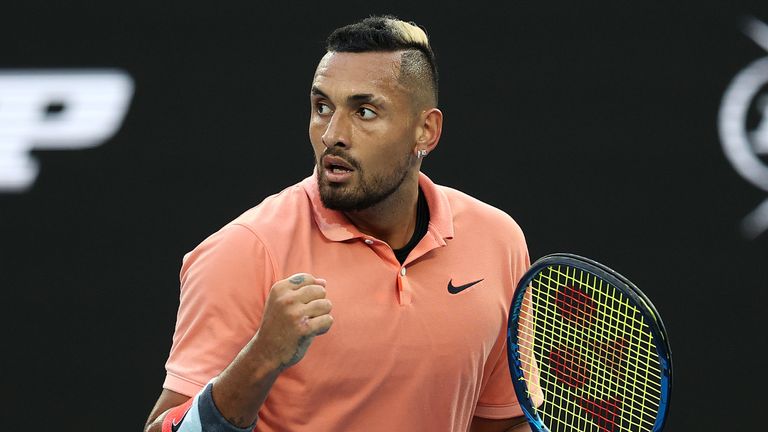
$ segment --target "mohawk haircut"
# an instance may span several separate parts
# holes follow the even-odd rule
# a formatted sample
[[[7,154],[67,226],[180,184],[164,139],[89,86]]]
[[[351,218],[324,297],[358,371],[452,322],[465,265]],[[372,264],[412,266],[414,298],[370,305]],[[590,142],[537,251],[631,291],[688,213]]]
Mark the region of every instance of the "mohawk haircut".
[[[373,16],[352,24],[334,30],[328,38],[326,44],[326,51],[331,52],[391,52],[402,51],[400,69],[398,79],[403,84],[412,92],[415,99],[422,104],[437,106],[438,98],[438,76],[435,56],[430,46],[428,37],[424,30],[412,22],[406,22],[390,15],[384,16]]]

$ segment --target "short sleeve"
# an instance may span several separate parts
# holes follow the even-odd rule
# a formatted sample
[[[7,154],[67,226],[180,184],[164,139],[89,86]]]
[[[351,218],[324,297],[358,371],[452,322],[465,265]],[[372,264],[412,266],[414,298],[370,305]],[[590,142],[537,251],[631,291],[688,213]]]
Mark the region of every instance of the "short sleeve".
[[[508,364],[506,337],[507,331],[506,324],[500,329],[498,337],[485,368],[489,373],[484,374],[484,382],[474,415],[479,417],[491,419],[503,419],[521,416],[523,413],[520,407],[513,387]],[[509,262],[510,274],[510,287],[504,294],[505,316],[508,316],[511,299],[518,282],[530,265],[530,260],[525,240],[521,231],[517,228],[511,242],[512,244]]]
[[[496,345],[501,347],[497,356],[495,363],[491,364],[491,371],[479,399],[474,415],[480,417],[491,419],[504,419],[524,415],[516,398],[510,375],[506,352],[506,342],[505,340]]]
[[[243,225],[230,224],[208,238],[184,257],[180,277],[181,286],[180,301],[172,347],[166,365],[167,374],[163,387],[191,397],[200,391],[208,381],[217,375],[230,364],[233,359],[255,334],[261,322],[263,307],[276,273],[269,252],[256,234]]]

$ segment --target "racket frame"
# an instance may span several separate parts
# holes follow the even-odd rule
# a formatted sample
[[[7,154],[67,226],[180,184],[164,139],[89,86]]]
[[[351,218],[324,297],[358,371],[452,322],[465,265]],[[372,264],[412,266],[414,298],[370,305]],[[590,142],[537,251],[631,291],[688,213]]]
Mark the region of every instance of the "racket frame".
[[[631,300],[643,317],[656,342],[661,370],[661,398],[657,415],[652,432],[661,432],[668,416],[672,387],[672,357],[667,332],[660,315],[656,308],[647,296],[629,280],[614,270],[600,263],[578,255],[566,253],[554,253],[538,259],[521,278],[512,299],[508,321],[507,342],[507,351],[512,382],[521,408],[535,432],[551,432],[537,414],[533,402],[528,395],[527,385],[524,378],[518,345],[518,333],[512,330],[517,328],[525,294],[531,282],[544,268],[556,265],[570,266],[589,273],[606,281]]]

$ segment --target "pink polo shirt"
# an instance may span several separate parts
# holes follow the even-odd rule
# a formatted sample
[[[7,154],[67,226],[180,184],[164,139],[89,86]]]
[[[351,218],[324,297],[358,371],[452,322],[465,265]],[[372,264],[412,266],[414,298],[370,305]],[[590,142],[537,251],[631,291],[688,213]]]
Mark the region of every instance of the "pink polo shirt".
[[[401,266],[388,244],[358,231],[342,213],[323,208],[314,175],[263,201],[214,234],[183,258],[180,304],[164,387],[191,397],[225,368],[258,330],[267,293],[276,281],[302,271],[327,280],[327,295],[333,304],[334,325],[328,333],[315,339],[303,360],[284,371],[275,383],[259,415],[257,431],[467,431],[473,415],[489,418],[507,418],[522,415],[511,384],[506,355],[506,323],[509,305],[516,283],[530,264],[523,234],[515,222],[505,213],[453,189],[436,185],[421,173],[419,181],[430,210],[429,230]],[[448,288],[478,282],[453,295]]]

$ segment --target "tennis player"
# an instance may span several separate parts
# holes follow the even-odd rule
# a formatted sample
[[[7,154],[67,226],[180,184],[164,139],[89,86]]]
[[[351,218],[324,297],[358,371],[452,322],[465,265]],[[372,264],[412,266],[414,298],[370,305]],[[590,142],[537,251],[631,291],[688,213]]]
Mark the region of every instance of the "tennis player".
[[[530,431],[512,388],[505,350],[506,320],[515,285],[530,264],[524,238],[517,224],[505,213],[456,190],[437,185],[419,170],[426,157],[438,146],[444,116],[437,107],[438,83],[434,54],[423,29],[392,17],[372,17],[333,31],[315,73],[310,92],[311,108],[309,133],[317,164],[310,177],[268,198],[216,232],[183,258],[180,305],[162,392],[147,421],[146,431],[397,431]],[[466,143],[467,151],[482,149],[482,143]]]

